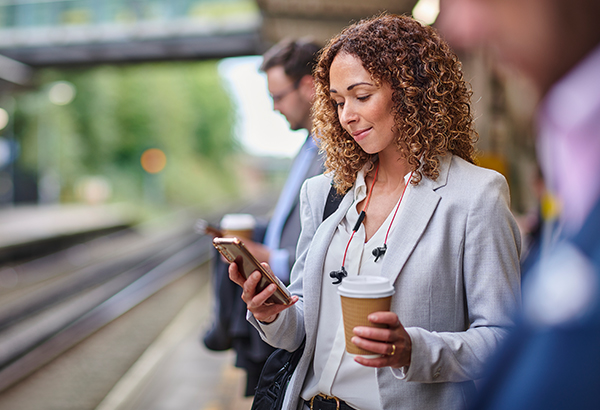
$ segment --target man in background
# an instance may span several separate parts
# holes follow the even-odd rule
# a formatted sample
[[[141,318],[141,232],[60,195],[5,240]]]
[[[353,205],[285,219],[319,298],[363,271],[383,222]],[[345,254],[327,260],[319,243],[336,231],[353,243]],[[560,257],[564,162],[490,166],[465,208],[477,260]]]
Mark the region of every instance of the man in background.
[[[311,108],[314,95],[314,84],[312,74],[320,47],[316,43],[302,40],[284,40],[271,48],[263,56],[263,62],[260,68],[267,76],[268,88],[272,98],[274,109],[284,115],[292,130],[308,129],[309,134],[294,160],[288,176],[266,229],[256,229],[254,241],[244,240],[244,244],[259,261],[268,262],[272,270],[285,284],[289,284],[290,271],[295,259],[295,250],[301,228],[300,223],[299,194],[302,183],[308,178],[323,173],[323,162],[311,133],[312,127]],[[237,352],[236,366],[245,369],[247,374],[246,396],[253,396],[264,363],[274,349],[262,341],[258,333],[246,320],[246,305],[241,299],[241,288],[228,279],[228,266],[220,257],[215,258],[214,277],[216,292],[216,316],[214,326],[204,337],[204,343],[210,350],[225,350],[232,348]]]
[[[562,229],[556,241],[542,249],[538,262],[527,274],[523,291],[523,312],[520,323],[504,346],[479,394],[476,409],[600,409],[600,376],[596,373],[600,367],[600,21],[600,0],[442,0],[438,23],[441,31],[455,48],[467,50],[485,46],[501,63],[517,68],[535,84],[542,98],[536,115],[538,160],[548,187],[561,202],[560,222]]]
[[[266,74],[269,92],[272,98],[274,110],[280,112],[287,120],[292,130],[307,129],[309,134],[296,157],[267,228],[263,243],[254,242],[246,244],[249,249],[259,260],[268,262],[272,270],[284,283],[288,284],[291,268],[295,260],[295,249],[300,232],[299,197],[300,188],[305,179],[323,173],[323,160],[320,155],[311,134],[312,128],[311,108],[314,97],[314,85],[312,70],[316,64],[319,47],[316,43],[302,40],[292,41],[284,40],[273,47],[264,54],[260,69]]]

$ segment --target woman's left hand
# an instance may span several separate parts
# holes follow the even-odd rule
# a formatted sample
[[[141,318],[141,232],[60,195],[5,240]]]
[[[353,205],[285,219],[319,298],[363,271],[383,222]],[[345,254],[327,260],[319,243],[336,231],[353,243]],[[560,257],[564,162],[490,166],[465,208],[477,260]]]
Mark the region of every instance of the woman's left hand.
[[[369,321],[378,324],[385,324],[389,328],[380,328],[361,326],[354,328],[354,335],[351,340],[359,347],[376,353],[380,353],[382,356],[370,359],[359,356],[355,356],[355,361],[365,366],[372,367],[391,367],[398,368],[410,365],[412,346],[410,337],[400,322],[396,313],[387,311],[382,311],[373,313],[368,316]]]

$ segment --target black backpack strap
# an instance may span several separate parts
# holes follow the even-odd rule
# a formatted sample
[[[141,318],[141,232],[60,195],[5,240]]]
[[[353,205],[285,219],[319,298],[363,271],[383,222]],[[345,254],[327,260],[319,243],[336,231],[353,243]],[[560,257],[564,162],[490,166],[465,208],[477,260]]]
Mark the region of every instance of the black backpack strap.
[[[332,184],[326,200],[322,219],[323,221],[336,211],[344,195],[340,195]]]

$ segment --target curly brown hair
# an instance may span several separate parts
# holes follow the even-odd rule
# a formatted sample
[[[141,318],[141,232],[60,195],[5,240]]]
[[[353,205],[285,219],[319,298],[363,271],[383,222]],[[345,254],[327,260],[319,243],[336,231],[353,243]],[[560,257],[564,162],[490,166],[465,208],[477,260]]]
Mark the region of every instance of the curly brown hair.
[[[354,184],[357,173],[373,156],[366,153],[342,127],[339,120],[337,109],[330,95],[330,67],[335,57],[342,52],[359,58],[376,84],[388,83],[392,86],[393,114],[398,137],[396,144],[414,173],[412,183],[416,185],[421,181],[423,175],[434,180],[439,176],[439,157],[450,152],[472,163],[475,155],[474,145],[478,137],[474,129],[470,105],[471,92],[463,78],[460,62],[449,46],[432,27],[424,26],[410,17],[384,14],[355,23],[330,40],[320,53],[318,65],[315,71],[316,96],[313,108],[315,134],[320,148],[325,152],[327,172],[332,173],[335,186],[340,193],[346,191]]]

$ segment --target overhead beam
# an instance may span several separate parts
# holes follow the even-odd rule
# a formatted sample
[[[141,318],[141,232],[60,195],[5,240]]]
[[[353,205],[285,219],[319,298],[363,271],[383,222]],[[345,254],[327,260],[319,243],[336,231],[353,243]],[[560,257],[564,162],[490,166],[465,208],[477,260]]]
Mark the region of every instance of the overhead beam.
[[[0,30],[0,54],[22,63],[35,67],[73,65],[87,65],[107,63],[123,63],[172,60],[204,59],[256,54],[261,51],[260,24],[261,20],[258,15],[250,18],[222,20],[198,19],[181,19],[167,22],[143,22],[132,24],[85,25],[57,27],[12,28]]]
[[[410,14],[417,0],[286,0],[256,0],[263,14],[262,35],[268,42],[273,43],[287,37],[297,38],[310,36],[317,42],[323,43],[338,33],[345,27],[353,22],[384,12],[396,14]]]
[[[11,58],[35,67],[91,65],[115,63],[127,63],[175,60],[210,59],[244,55],[251,55],[259,53],[262,48],[259,33],[246,33],[233,35],[185,37],[172,39],[159,39],[151,40],[62,45],[37,46],[24,48],[5,49],[0,51]]]

